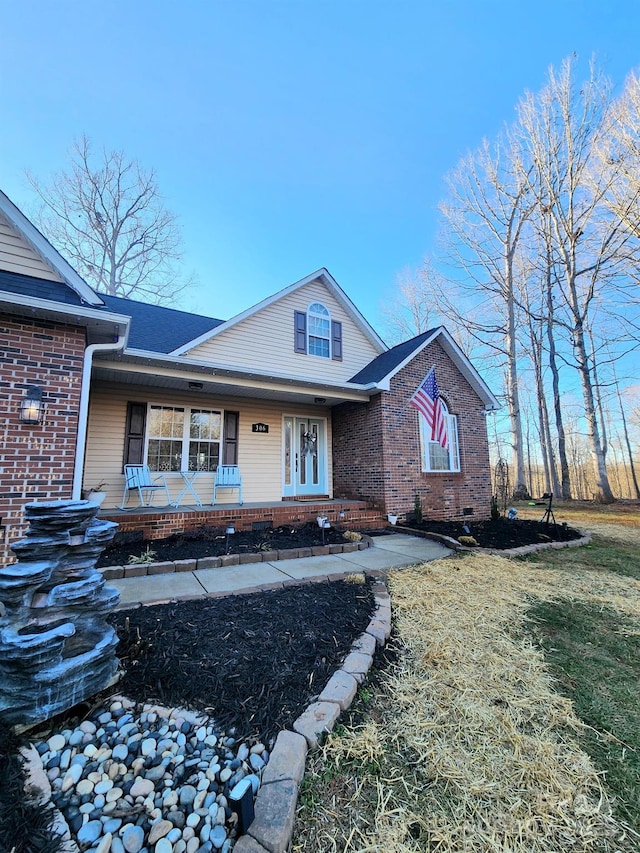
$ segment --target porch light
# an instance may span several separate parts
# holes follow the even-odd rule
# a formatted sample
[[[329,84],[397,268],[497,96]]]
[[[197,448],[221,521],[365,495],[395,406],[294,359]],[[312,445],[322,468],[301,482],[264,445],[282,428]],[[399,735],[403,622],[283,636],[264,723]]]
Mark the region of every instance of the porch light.
[[[40,386],[31,385],[27,387],[25,395],[20,404],[20,419],[22,423],[34,425],[41,423],[44,415],[43,392]]]

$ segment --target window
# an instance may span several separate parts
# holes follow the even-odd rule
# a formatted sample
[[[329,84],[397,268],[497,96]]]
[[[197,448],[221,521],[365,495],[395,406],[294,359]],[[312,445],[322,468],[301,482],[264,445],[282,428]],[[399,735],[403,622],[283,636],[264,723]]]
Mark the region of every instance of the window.
[[[422,464],[422,472],[460,472],[459,445],[457,423],[457,417],[448,413],[448,409],[444,401],[440,398],[447,426],[448,447],[444,448],[436,441],[432,441],[430,435],[430,429],[423,415],[419,415]]]
[[[331,328],[329,311],[322,304],[317,302],[310,305],[308,311],[308,350],[309,354],[329,358],[330,356],[330,334]]]
[[[310,304],[307,311],[294,311],[294,352],[304,354],[313,355],[338,361],[342,361],[342,323],[331,319],[328,309],[322,304],[318,302]]]
[[[222,426],[222,415],[220,411],[156,405],[149,405],[148,427],[147,462],[151,470],[167,472],[184,470],[199,471],[215,471],[219,463]]]

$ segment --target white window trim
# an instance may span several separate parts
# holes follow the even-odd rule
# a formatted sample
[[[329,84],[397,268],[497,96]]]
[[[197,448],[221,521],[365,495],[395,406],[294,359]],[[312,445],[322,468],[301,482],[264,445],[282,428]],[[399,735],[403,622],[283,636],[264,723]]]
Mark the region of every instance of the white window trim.
[[[441,400],[447,424],[447,432],[449,439],[449,468],[444,469],[440,468],[432,469],[430,463],[429,445],[434,444],[440,447],[439,443],[431,441],[426,435],[427,423],[423,415],[419,412],[419,424],[421,465],[423,473],[440,474],[459,473],[461,469],[460,464],[460,453],[457,415],[449,414],[446,404]]]
[[[308,356],[320,358],[324,360],[331,360],[333,356],[332,325],[332,320],[331,313],[326,305],[318,300],[308,304],[306,315],[307,331],[306,337],[307,351]],[[327,339],[328,343],[328,355],[322,355],[310,352],[311,328],[311,323],[310,321],[312,316],[328,321],[329,326]],[[320,305],[326,311],[326,315],[311,311],[313,305]]]
[[[170,478],[178,478],[181,471],[186,471],[188,466],[190,437],[189,433],[190,415],[193,410],[199,411],[220,412],[220,437],[218,441],[219,447],[219,464],[222,464],[224,432],[224,420],[225,410],[219,407],[213,408],[201,405],[186,405],[154,401],[147,403],[147,414],[145,431],[144,454],[144,464],[149,465],[148,450],[151,437],[149,432],[150,414],[153,407],[180,409],[184,411],[184,419],[180,471],[167,470],[158,472]],[[213,474],[213,471],[203,471],[203,473]],[[156,469],[151,469],[153,473]]]

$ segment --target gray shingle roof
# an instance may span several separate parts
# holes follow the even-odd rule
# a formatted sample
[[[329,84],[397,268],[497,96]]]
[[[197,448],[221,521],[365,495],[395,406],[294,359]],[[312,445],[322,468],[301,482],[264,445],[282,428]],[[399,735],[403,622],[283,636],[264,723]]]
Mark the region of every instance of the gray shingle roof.
[[[379,382],[396,368],[441,327],[435,327],[434,329],[428,330],[413,338],[401,343],[378,356],[351,378],[350,382],[364,385]]]
[[[18,294],[25,296],[78,306],[84,305],[78,293],[66,284],[45,279],[0,270],[0,290]]]
[[[160,353],[168,353],[185,344],[221,324],[221,320],[173,309],[108,295],[100,293],[109,310],[132,318],[128,344],[128,348],[140,349]]]

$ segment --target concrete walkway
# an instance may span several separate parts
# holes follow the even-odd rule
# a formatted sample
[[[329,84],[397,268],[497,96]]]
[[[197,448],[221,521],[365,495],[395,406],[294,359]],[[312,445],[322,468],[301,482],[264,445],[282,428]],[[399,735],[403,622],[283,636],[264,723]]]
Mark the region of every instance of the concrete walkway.
[[[297,581],[325,579],[331,576],[374,570],[388,570],[430,561],[450,555],[452,551],[439,543],[426,539],[403,534],[391,534],[374,537],[372,547],[354,552],[232,566],[188,572],[154,575],[135,578],[107,580],[108,585],[117,589],[121,597],[120,607],[213,595],[233,594],[243,591],[277,587]]]

